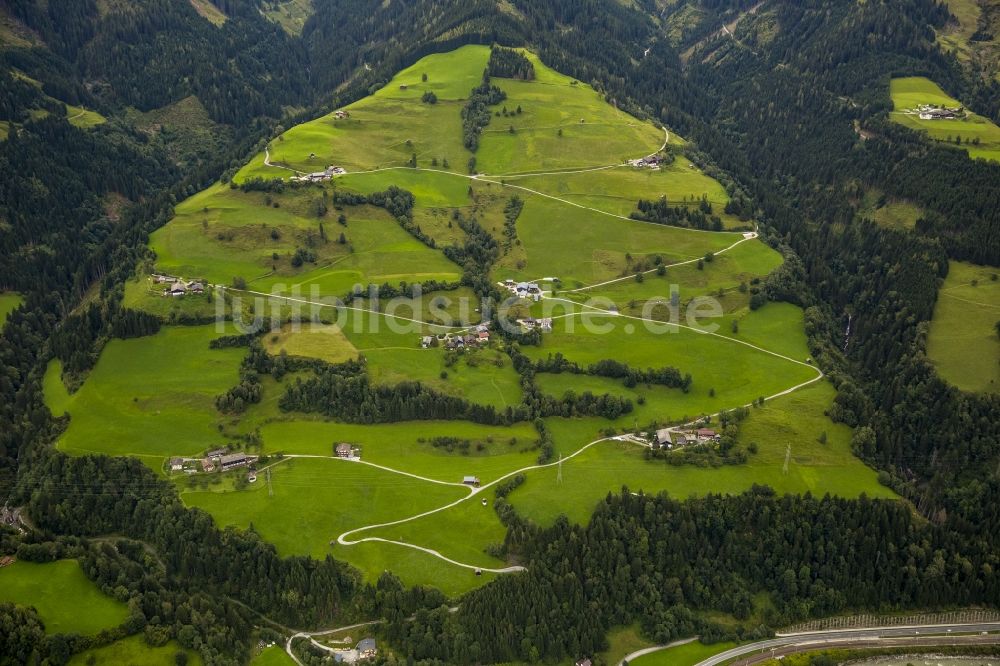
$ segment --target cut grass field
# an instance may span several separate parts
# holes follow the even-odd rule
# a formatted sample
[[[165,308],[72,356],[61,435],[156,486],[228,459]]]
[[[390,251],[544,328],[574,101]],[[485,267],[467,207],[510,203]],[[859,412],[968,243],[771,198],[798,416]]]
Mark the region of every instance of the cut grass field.
[[[555,297],[517,307],[522,316],[556,308],[554,330],[521,351],[536,360],[557,352],[584,365],[611,358],[642,369],[673,366],[694,376],[690,392],[584,376],[539,374],[540,390],[559,396],[568,390],[615,394],[632,399],[636,411],[613,421],[597,417],[544,419],[563,464],[563,484],[555,483],[557,468],[532,469],[510,500],[524,515],[546,525],[562,514],[584,523],[603,497],[623,487],[684,497],[712,492],[735,493],[764,482],[779,491],[892,496],[850,452],[850,430],[825,418],[834,390],[808,361],[802,310],[784,303],[749,310],[750,288],[781,264],[782,256],[755,236],[690,230],[625,219],[639,198],[691,202],[705,196],[719,214],[728,199],[724,187],[687,161],[682,138],[670,135],[676,161],[660,172],[619,166],[623,159],[651,154],[663,145],[664,131],[607,105],[595,91],[535,62],[534,82],[495,80],[510,95],[482,136],[475,169],[490,176],[471,178],[466,172],[469,153],[462,145],[461,107],[486,66],[488,47],[470,46],[421,59],[372,95],[347,107],[351,117],[328,116],[288,129],[268,145],[271,163],[307,172],[338,164],[350,172],[320,186],[292,187],[268,194],[215,185],[177,205],[175,218],[150,238],[158,258],[126,287],[126,303],[169,319],[208,313],[209,299],[163,299],[143,280],[153,269],[225,285],[243,276],[251,293],[227,289],[227,309],[245,316],[260,292],[285,294],[261,303],[259,312],[278,313],[286,324],[300,305],[308,325],[278,327],[261,338],[270,353],[337,362],[363,356],[373,384],[419,381],[430,388],[502,410],[523,401],[521,378],[499,346],[459,354],[420,346],[420,337],[479,322],[478,301],[462,309],[455,299],[474,297],[469,287],[432,293],[387,315],[388,303],[361,302],[342,309],[312,303],[348,293],[355,284],[459,280],[464,268],[446,259],[441,248],[467,242],[455,214],[475,219],[498,240],[502,256],[492,267],[493,279],[558,277]],[[449,421],[357,425],[278,408],[287,383],[307,378],[312,370],[299,370],[281,379],[261,377],[262,399],[239,415],[217,413],[213,399],[236,383],[245,349],[210,350],[213,327],[165,328],[156,336],[111,342],[77,394],[67,395],[54,362],[45,379],[46,398],[53,411],[72,415],[58,446],[66,451],[138,455],[159,471],[165,456],[193,455],[252,434],[261,454],[285,454],[249,485],[243,472],[174,478],[185,504],[206,509],[220,525],[254,530],[284,554],[339,557],[357,566],[370,582],[389,569],[409,584],[426,584],[456,596],[495,577],[474,575],[472,568],[502,569],[509,564],[489,554],[504,537],[489,487],[474,495],[459,482],[470,474],[489,484],[538,463],[538,435],[531,421],[504,427]],[[575,455],[609,428],[623,433],[657,423],[684,421],[807,385],[752,411],[740,438],[759,447],[747,464],[713,469],[648,461],[638,445],[604,440]],[[670,296],[670,284],[679,285],[682,308],[694,297],[711,295],[721,304],[718,333],[710,336],[672,325],[651,332],[639,318],[647,301]],[[396,184],[415,194],[414,223],[435,240],[435,250],[414,239],[385,211],[367,205],[321,208],[333,190],[376,193]],[[290,170],[265,165],[264,154],[254,157],[235,177],[289,178]],[[524,201],[514,238],[506,235],[504,207],[515,193]],[[333,459],[333,446],[344,441],[361,448],[361,462]],[[615,301],[621,316],[588,308],[582,302],[594,296]],[[656,257],[670,267],[636,282],[634,272],[652,266]],[[308,246],[317,260],[295,267],[291,255]],[[438,318],[430,304],[441,297],[453,300]],[[438,104],[420,103],[425,91],[436,92]],[[662,303],[649,316],[661,320],[666,313]],[[544,175],[539,171],[601,168]],[[418,169],[403,166],[415,154]]]
[[[564,289],[571,289],[621,277],[629,274],[628,254],[636,261],[658,255],[667,263],[696,259],[710,252],[717,252],[739,240],[740,234],[709,233],[635,221],[616,219],[591,210],[575,209],[567,210],[564,203],[531,195],[526,201],[518,221],[518,234],[524,253],[524,266],[518,266],[519,256],[513,253],[502,259],[495,271],[498,279],[536,279],[542,276],[560,277]]]
[[[264,16],[278,24],[290,35],[300,35],[306,22],[314,10],[312,0],[269,0],[262,5],[261,10]]]
[[[650,403],[639,407],[633,418],[655,415],[660,422],[684,421],[734,406],[748,404],[758,397],[771,395],[814,378],[818,374],[814,368],[767,353],[740,343],[744,336],[705,335],[669,324],[649,324],[660,328],[661,332],[646,329],[646,323],[603,315],[585,318],[584,322],[570,318],[555,320],[552,334],[544,336],[542,346],[523,348],[525,354],[536,360],[558,353],[584,367],[610,357],[636,368],[658,368],[670,366],[692,375],[693,380],[689,393],[659,387],[641,390]],[[560,396],[568,389],[603,393],[616,384],[604,378],[563,375],[539,375],[542,388]],[[802,335],[798,333],[797,358],[804,360],[807,355]],[[781,309],[789,317],[784,321],[796,321],[794,309]],[[602,333],[598,327],[610,329]]]
[[[217,427],[220,417],[213,400],[238,382],[239,365],[246,352],[243,348],[209,349],[209,342],[222,334],[212,325],[191,327],[167,327],[154,336],[109,342],[88,378],[76,393],[68,395],[60,380],[61,364],[56,360],[50,364],[44,380],[47,404],[56,416],[68,412],[71,416],[68,427],[57,443],[59,449],[73,454],[100,453],[148,458],[151,467],[158,469],[161,458],[177,455],[193,455],[221,444]]]
[[[251,666],[294,666],[295,663],[281,645],[273,645],[264,649],[252,657],[251,662]]]
[[[2,327],[11,312],[21,305],[23,301],[22,297],[17,292],[0,292],[0,327]]]
[[[927,339],[927,353],[941,377],[962,390],[973,392],[1000,392],[1000,336],[996,327],[1000,319],[1000,280],[995,279],[1000,271],[994,267],[986,267],[952,260],[949,265],[949,273],[939,292]]]
[[[465,495],[467,491],[460,487],[434,484],[346,460],[302,458],[287,460],[271,468],[270,486],[262,479],[242,490],[234,490],[229,482],[205,490],[185,488],[185,482],[179,482],[185,504],[207,510],[221,526],[232,525],[245,529],[251,527],[267,541],[274,544],[282,555],[299,554],[322,558],[329,554],[353,564],[374,581],[384,569],[378,559],[372,561],[369,553],[352,546],[330,545],[342,532],[372,523],[395,520],[443,505]],[[412,570],[392,568],[401,576],[410,581],[430,582],[421,574],[431,558],[427,555],[415,559]],[[444,567],[434,567],[431,571],[440,575]]]
[[[1000,161],[1000,128],[987,118],[970,112],[966,119],[958,119],[922,120],[914,114],[903,112],[925,104],[953,107],[964,106],[961,102],[950,97],[935,83],[925,77],[892,78],[890,85],[890,92],[894,108],[891,118],[897,122],[913,129],[925,132],[929,138],[939,141],[953,142],[960,137],[962,146],[971,157]]]
[[[617,491],[624,485],[634,492],[641,491],[652,494],[662,491],[680,499],[712,493],[738,493],[746,490],[754,483],[768,485],[780,493],[810,493],[854,497],[864,493],[871,497],[896,497],[892,492],[878,483],[876,473],[853,456],[850,450],[850,428],[832,422],[823,413],[832,403],[835,391],[827,382],[819,382],[786,396],[767,402],[763,408],[755,409],[741,427],[740,440],[744,445],[755,441],[759,451],[744,465],[728,465],[717,468],[687,466],[675,467],[663,461],[647,461],[641,448],[631,444],[607,442],[596,445],[562,465],[562,483],[556,483],[557,468],[529,471],[526,483],[512,493],[509,498],[522,515],[543,524],[550,524],[562,513],[575,522],[585,522],[598,502],[610,491]],[[564,455],[578,447],[565,444],[578,441],[577,423],[552,424],[559,452]],[[792,449],[787,472],[783,470],[789,445]],[[824,431],[828,434],[824,445],[818,440]],[[568,437],[562,433],[569,428]]]
[[[60,560],[55,562],[41,564],[24,561],[18,561],[11,565],[0,568],[0,601],[11,602],[19,605],[34,607],[45,626],[47,634],[74,633],[84,635],[94,635],[103,629],[117,627],[128,618],[128,610],[125,604],[104,595],[96,585],[87,578],[77,560]]]
[[[658,169],[638,169],[626,166],[598,171],[505,178],[505,182],[544,192],[586,206],[625,216],[633,212],[639,199],[657,199],[664,195],[674,205],[690,202],[694,205],[704,197],[713,205],[713,213],[718,215],[730,226],[742,225],[737,218],[725,214],[723,210],[729,199],[724,187],[717,181],[706,175],[681,155],[668,167]]]
[[[337,210],[320,221],[311,210],[322,197],[320,191],[302,190],[282,194],[245,193],[218,184],[178,205],[174,220],[151,235],[151,246],[157,254],[157,269],[175,275],[203,278],[214,284],[230,285],[236,276],[244,277],[250,288],[258,291],[344,297],[357,285],[427,281],[454,282],[460,277],[460,268],[407,233],[386,211],[368,206],[346,208],[346,226],[337,223]],[[292,259],[297,249],[311,247],[317,258],[296,268]],[[264,205],[268,197],[281,208]],[[342,233],[346,243],[338,242]]]
[[[84,651],[73,656],[69,662],[69,666],[120,666],[124,665],[163,666],[175,666],[178,662],[177,653],[186,653],[188,666],[199,666],[203,663],[200,654],[186,649],[174,640],[160,647],[152,647],[147,644],[142,635],[134,635],[105,646]],[[269,663],[280,664],[283,662],[277,661]]]

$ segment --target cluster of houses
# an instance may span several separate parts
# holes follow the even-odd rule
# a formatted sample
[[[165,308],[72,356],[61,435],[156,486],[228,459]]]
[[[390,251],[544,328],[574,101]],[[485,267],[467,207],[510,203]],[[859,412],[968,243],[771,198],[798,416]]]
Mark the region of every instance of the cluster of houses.
[[[512,279],[507,279],[501,284],[507,289],[515,295],[521,298],[531,299],[537,302],[542,299],[542,290],[538,284],[534,282],[517,282]],[[554,278],[544,278],[548,281],[554,281]]]
[[[336,456],[343,459],[356,460],[360,460],[361,456],[361,448],[348,443],[337,443],[334,448],[334,452]]]
[[[328,181],[335,175],[341,175],[347,173],[344,168],[337,166],[328,166],[325,170],[297,176],[291,176],[290,181],[313,183]]]
[[[665,159],[660,155],[654,154],[641,158],[628,160],[628,165],[637,168],[643,168],[658,169]]]
[[[447,333],[437,336],[423,336],[420,340],[420,346],[425,349],[442,345],[448,350],[463,350],[469,348],[482,347],[488,345],[490,341],[489,325],[485,323],[477,325],[475,329],[465,334],[455,334]]]
[[[537,319],[529,317],[530,318],[518,319],[515,321],[523,328],[528,331],[531,331],[537,329],[543,332],[552,332],[552,318],[539,318]]]
[[[187,474],[194,474],[199,472],[210,473],[218,469],[225,471],[252,465],[259,458],[242,452],[230,452],[226,449],[222,448],[207,452],[204,458],[194,458],[176,457],[170,458],[168,464],[170,472],[183,472]],[[255,475],[251,471],[251,476],[255,479]]]
[[[962,118],[966,115],[963,107],[955,107],[955,108],[926,105],[919,106],[917,110],[920,120],[953,119]]]
[[[686,429],[668,428],[656,430],[651,446],[657,448],[675,449],[690,445],[712,442],[717,442],[721,436],[714,430],[709,428]]]
[[[164,286],[163,295],[171,297],[182,297],[189,294],[204,294],[206,287],[204,282],[200,280],[196,280],[186,281],[182,278],[163,274],[152,274],[151,279],[155,284],[159,284]]]
[[[338,663],[352,664],[366,660],[373,659],[378,653],[376,641],[371,638],[365,638],[360,641],[355,648],[335,650],[333,653],[334,661]]]

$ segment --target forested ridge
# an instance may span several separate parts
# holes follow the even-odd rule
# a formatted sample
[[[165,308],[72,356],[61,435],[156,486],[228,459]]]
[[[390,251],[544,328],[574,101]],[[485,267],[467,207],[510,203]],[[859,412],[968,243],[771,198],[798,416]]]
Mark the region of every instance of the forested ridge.
[[[186,2],[138,0],[126,12],[95,0],[5,0],[0,7],[39,35],[45,46],[5,48],[0,63],[38,80],[47,98],[97,108],[111,120],[94,130],[77,129],[37,88],[5,73],[0,79],[0,119],[18,124],[0,147],[0,287],[25,293],[27,303],[10,316],[0,338],[0,495],[22,505],[40,532],[26,538],[0,535],[0,551],[28,559],[79,556],[92,580],[133,602],[128,625],[97,640],[139,632],[197,649],[209,664],[245,662],[253,629],[273,620],[296,628],[386,616],[391,645],[414,662],[457,663],[555,660],[593,655],[612,626],[638,621],[645,637],[657,643],[695,634],[711,638],[760,636],[791,620],[848,611],[995,604],[1000,597],[1000,397],[962,393],[939,378],[925,356],[927,326],[949,258],[1000,266],[1000,169],[887,122],[889,77],[926,74],[982,114],[1000,121],[1000,87],[936,48],[933,31],[949,19],[945,5],[931,0],[876,2],[769,0],[737,24],[732,38],[716,32],[755,3],[749,0],[689,0],[707,18],[669,39],[661,29],[666,16],[653,1],[553,0],[466,1],[387,3],[375,0],[319,2],[298,39],[263,19],[255,2],[215,2],[229,17],[220,28],[209,24]],[[173,205],[246,160],[293,107],[307,114],[362,96],[426,53],[474,42],[530,46],[548,65],[589,83],[631,114],[658,119],[691,140],[693,152],[719,168],[722,181],[759,220],[764,238],[794,259],[765,296],[803,305],[812,354],[839,390],[830,416],[856,428],[854,449],[912,504],[776,496],[762,487],[740,496],[685,500],[614,494],[601,503],[590,525],[540,528],[519,518],[497,493],[508,533],[504,546],[529,572],[500,579],[465,597],[454,614],[438,592],[404,589],[389,575],[370,588],[353,569],[332,559],[282,558],[252,532],[220,531],[205,512],[185,509],[173,489],[137,461],[96,456],[69,458],[50,447],[63,426],[41,402],[41,377],[48,358],[61,357],[70,373],[87,373],[106,339],[149,333],[158,325],[121,308],[121,285],[144,254],[148,233],[170,219]],[[299,410],[355,409],[358,420],[413,417],[408,398],[430,414],[475,408],[416,385],[381,394],[350,369],[317,366],[312,377],[289,387],[284,407]],[[234,143],[193,165],[176,165],[163,139],[137,130],[120,115],[127,106],[150,110],[195,94],[214,121],[234,128]],[[35,614],[0,605],[0,661],[60,663],[92,642],[43,636]],[[537,367],[514,355],[526,394],[523,414],[477,413],[483,423],[626,407],[595,402],[547,401],[532,384]],[[928,212],[911,233],[883,228],[859,215],[859,199],[870,187],[919,204]],[[486,293],[487,263],[497,250],[463,217],[468,243],[448,249],[464,265],[463,283]],[[668,386],[686,383],[670,369],[566,368],[562,371],[662,378]],[[711,224],[710,209],[697,221],[664,203],[644,202],[643,213],[671,223]],[[532,78],[523,60],[502,51],[489,74]],[[753,595],[768,590],[775,607],[750,625]],[[743,623],[736,631],[705,621],[704,610],[728,612]],[[129,201],[119,216],[105,205],[110,194]],[[85,540],[110,534],[125,538],[110,544]],[[49,117],[32,121],[29,110],[44,107]]]

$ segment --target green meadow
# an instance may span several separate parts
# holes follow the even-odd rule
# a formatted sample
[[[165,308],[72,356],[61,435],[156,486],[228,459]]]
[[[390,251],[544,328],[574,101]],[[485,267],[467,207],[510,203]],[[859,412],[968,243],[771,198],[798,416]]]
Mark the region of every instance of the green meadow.
[[[963,391],[978,392],[1000,392],[1000,332],[997,327],[1000,317],[1000,285],[997,268],[980,266],[964,262],[952,261],[949,265],[949,272],[939,292],[927,340],[927,355],[943,378]]]
[[[56,633],[90,635],[96,634],[103,629],[116,627],[127,619],[128,611],[125,604],[103,594],[96,585],[87,578],[77,560],[60,560],[55,562],[41,564],[24,561],[18,561],[6,567],[0,567],[0,601],[12,602],[18,605],[34,607],[45,626],[46,632],[50,634]]]
[[[1000,161],[1000,128],[987,118],[970,112],[967,118],[957,119],[921,120],[916,114],[904,112],[924,104],[954,107],[963,106],[962,103],[950,97],[934,82],[924,77],[893,78],[890,84],[890,93],[895,111],[890,115],[892,119],[910,128],[925,132],[930,139],[953,142],[961,138],[962,144],[971,157]]]
[[[713,212],[732,225],[740,223],[736,218],[726,215],[723,210],[729,199],[724,187],[680,155],[670,166],[659,169],[639,169],[623,165],[612,169],[564,174],[556,173],[544,175],[504,178],[504,182],[557,196],[572,202],[618,215],[627,216],[636,209],[639,198],[654,199],[664,196],[673,204],[696,203],[704,197],[713,205]]]
[[[538,435],[530,424],[520,423],[510,426],[488,426],[466,422],[438,421],[408,422],[366,425],[341,423],[333,421],[308,421],[295,418],[284,421],[272,421],[262,426],[261,433],[266,452],[323,456],[332,456],[334,444],[345,442],[360,447],[362,460],[439,481],[451,483],[460,482],[465,475],[476,475],[485,483],[497,479],[512,470],[532,464],[538,455],[534,445]],[[439,438],[452,438],[470,443],[466,450],[455,444],[452,453],[445,447],[432,445]]]
[[[194,651],[185,649],[176,640],[159,647],[149,646],[141,635],[134,635],[102,647],[90,649],[77,654],[68,662],[70,666],[119,666],[123,664],[142,664],[150,666],[175,666],[178,652],[186,654],[188,666],[200,666],[202,662],[200,655]]]
[[[250,289],[267,292],[345,296],[356,284],[414,282],[429,280],[456,281],[460,270],[440,252],[430,249],[411,236],[385,211],[370,206],[350,207],[344,212],[347,224],[340,224],[335,209],[321,221],[311,210],[323,196],[317,192],[299,190],[283,194],[246,193],[218,185],[185,201],[176,208],[176,218],[151,236],[151,246],[157,254],[157,269],[171,274],[205,278],[211,283],[229,285],[236,276],[246,279]],[[296,266],[293,257],[300,248],[312,249],[316,260]],[[263,205],[268,197],[273,205]]]
[[[59,449],[75,454],[100,453],[151,458],[150,466],[157,470],[161,458],[177,455],[193,455],[221,444],[217,426],[220,418],[213,399],[237,383],[239,365],[246,351],[240,348],[209,349],[210,340],[222,335],[213,325],[190,327],[168,327],[151,337],[109,341],[95,367],[77,392],[69,396],[60,381],[61,365],[58,361],[51,362],[44,380],[46,400],[54,414],[70,413],[69,426],[56,443]]]
[[[21,305],[23,301],[20,295],[15,292],[2,292],[0,295],[0,326],[2,326],[11,312]]]
[[[436,484],[382,470],[360,463],[336,459],[290,458],[270,468],[270,484],[263,478],[241,490],[237,490],[228,482],[204,489],[185,487],[190,482],[178,481],[185,504],[207,510],[221,526],[231,525],[244,529],[253,528],[261,537],[274,544],[282,555],[300,554],[321,558],[329,554],[355,565],[373,581],[388,567],[378,565],[379,560],[372,560],[370,549],[335,544],[337,537],[345,531],[370,524],[397,520],[444,505],[467,494],[466,488]],[[439,574],[445,566],[428,567],[431,556],[413,557],[408,568],[391,569],[410,583],[435,583],[436,579],[424,573]]]
[[[566,290],[631,275],[629,257],[636,259],[660,257],[667,264],[698,258],[729,246],[741,238],[739,234],[711,233],[616,218],[592,210],[566,208],[565,204],[535,195],[527,198],[518,221],[518,234],[524,254],[523,259],[516,253],[504,257],[495,270],[498,278],[536,279],[542,276],[558,277]]]
[[[818,372],[804,363],[806,353],[800,352],[801,362],[790,361],[744,344],[741,337],[698,333],[670,324],[657,324],[604,315],[580,318],[555,319],[553,333],[544,336],[541,346],[524,348],[523,352],[535,360],[559,353],[569,360],[584,366],[609,358],[643,369],[670,366],[692,375],[693,381],[688,393],[660,388],[644,390],[651,404],[642,406],[638,414],[657,415],[660,422],[684,420],[738,405],[748,404],[758,397],[771,395],[814,378]],[[561,396],[566,390],[606,392],[611,382],[603,378],[566,375],[541,376],[539,380],[545,390]]]
[[[216,314],[215,297],[232,318],[270,315],[281,320],[260,338],[267,352],[336,363],[363,357],[371,382],[386,386],[414,380],[442,393],[503,410],[524,401],[522,381],[501,344],[459,353],[420,340],[480,322],[479,303],[469,285],[392,302],[355,299],[342,308],[330,302],[363,283],[459,282],[465,268],[447,259],[442,249],[468,240],[455,215],[474,219],[498,240],[500,258],[491,267],[492,279],[548,280],[543,301],[514,305],[516,316],[554,316],[554,330],[520,351],[535,360],[557,353],[584,366],[609,358],[643,369],[673,366],[694,377],[689,392],[583,375],[540,373],[535,379],[540,391],[555,396],[586,391],[629,397],[635,411],[612,421],[600,417],[543,419],[563,466],[532,469],[509,500],[527,517],[547,525],[560,514],[584,523],[603,497],[622,488],[685,497],[712,492],[734,493],[763,482],[781,492],[892,496],[850,452],[851,430],[825,417],[835,392],[810,363],[801,308],[778,302],[750,311],[750,292],[783,262],[780,252],[735,230],[744,224],[721,212],[728,200],[725,188],[686,158],[683,138],[670,134],[671,163],[661,170],[633,169],[622,161],[659,151],[665,131],[608,105],[594,89],[545,67],[532,53],[536,81],[494,80],[508,94],[481,137],[473,178],[462,142],[461,109],[487,63],[488,47],[468,46],[418,60],[378,91],[336,113],[285,130],[235,175],[237,185],[253,177],[281,178],[338,164],[349,172],[321,185],[291,186],[268,194],[219,183],[177,204],[174,218],[150,237],[155,259],[146,261],[125,290],[125,305],[153,313],[168,324]],[[356,565],[370,582],[389,569],[409,584],[427,584],[455,596],[496,577],[475,575],[469,567],[500,568],[508,565],[491,554],[504,537],[491,487],[471,497],[461,478],[475,474],[485,485],[536,465],[540,447],[534,422],[493,427],[456,420],[350,425],[331,417],[282,411],[278,405],[288,383],[309,377],[312,369],[261,378],[262,399],[239,414],[219,414],[214,399],[237,383],[245,348],[210,349],[216,326],[166,326],[155,336],[110,342],[78,391],[69,394],[54,360],[44,378],[46,401],[54,414],[71,416],[56,446],[75,455],[92,452],[138,456],[160,473],[164,458],[252,440],[251,452],[269,456],[252,484],[244,471],[172,477],[185,504],[207,510],[219,525],[254,530],[283,554],[332,555]],[[648,461],[636,444],[606,440],[574,455],[609,429],[626,433],[656,423],[684,422],[794,388],[805,387],[753,409],[739,436],[758,450],[744,465],[709,468]],[[706,198],[730,231],[707,232],[627,220],[639,198],[685,203]],[[414,238],[386,211],[369,205],[335,207],[331,192],[373,193],[396,185],[414,194],[413,221],[434,240],[433,249]],[[249,292],[216,288],[206,297],[165,298],[147,276],[156,270],[225,286],[242,277]],[[700,317],[713,333],[693,332],[686,308],[707,295],[720,304],[716,319]],[[504,208],[515,194],[525,202],[512,234],[508,236]],[[666,324],[671,285],[677,285],[681,325]],[[338,442],[361,448],[360,463],[333,456]],[[666,274],[634,275],[660,261]],[[363,527],[346,540],[374,539],[343,546],[337,536]],[[292,11],[292,5],[270,4],[268,12]],[[437,104],[421,103],[425,91],[437,94]],[[463,566],[409,546],[431,549]]]
[[[561,483],[556,466],[527,472],[527,481],[510,495],[511,501],[521,514],[543,524],[551,524],[561,513],[576,522],[586,522],[595,506],[609,491],[616,492],[623,486],[634,492],[653,494],[663,491],[674,497],[683,499],[708,493],[737,493],[748,489],[753,483],[769,485],[780,493],[811,493],[855,497],[865,492],[869,497],[895,497],[891,491],[877,483],[877,474],[853,456],[850,450],[850,429],[829,420],[822,412],[832,404],[835,391],[827,382],[818,382],[796,392],[767,402],[763,408],[755,409],[741,427],[740,438],[744,443],[756,442],[758,450],[745,465],[726,465],[716,468],[672,465],[662,460],[646,461],[641,447],[624,442],[608,441],[597,444],[562,464]],[[783,470],[789,446],[791,450],[787,473]],[[819,441],[822,432],[827,432],[826,444]],[[565,456],[569,447],[560,446]]]

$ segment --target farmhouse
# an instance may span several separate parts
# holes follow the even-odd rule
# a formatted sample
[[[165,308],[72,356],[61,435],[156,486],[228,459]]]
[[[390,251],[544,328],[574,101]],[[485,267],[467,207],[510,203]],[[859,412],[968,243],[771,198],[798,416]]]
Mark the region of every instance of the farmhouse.
[[[241,466],[247,465],[255,459],[253,457],[241,452],[221,456],[221,467],[224,472]]]
[[[353,457],[354,452],[354,448],[350,444],[346,443],[340,443],[336,445],[335,452],[338,457],[343,458],[349,458]]]
[[[578,660],[575,664],[575,666],[592,666],[592,661],[588,658],[583,658],[585,659]]]
[[[711,440],[716,438],[717,436],[716,432],[712,429],[706,428],[701,428],[696,431],[696,435],[699,440]]]
[[[374,657],[377,653],[377,646],[375,640],[371,638],[366,638],[359,642],[356,648],[361,659],[366,659]]]
[[[208,473],[215,471],[215,466],[211,459],[212,458],[204,458],[201,462],[202,467],[202,471]]]
[[[181,471],[183,468],[183,459],[176,457],[170,459],[169,464],[171,471]]]
[[[425,349],[429,348],[433,344],[434,338],[431,336],[423,336],[421,340],[421,347]]]
[[[476,476],[465,476],[462,482],[463,484],[475,487],[480,487],[480,479]]]
[[[655,443],[661,447],[672,448],[673,444],[673,434],[670,429],[658,429],[655,434]]]
[[[951,108],[947,107],[939,107],[928,105],[921,105],[918,110],[920,119],[925,120],[948,119],[955,119],[965,114],[962,107]]]
[[[344,119],[350,117],[350,113],[345,110],[338,110],[334,112],[334,117],[338,119]]]
[[[320,171],[298,176],[292,176],[289,180],[300,182],[314,183],[328,181],[335,175],[341,175],[347,173],[344,168],[337,166],[328,166],[324,171]]]
[[[174,297],[178,297],[183,296],[187,293],[187,289],[183,282],[177,281],[170,286],[164,293],[167,295]]]
[[[637,159],[629,160],[628,164],[636,168],[649,168],[654,169],[659,168],[664,159],[657,155],[651,155],[646,157]]]

